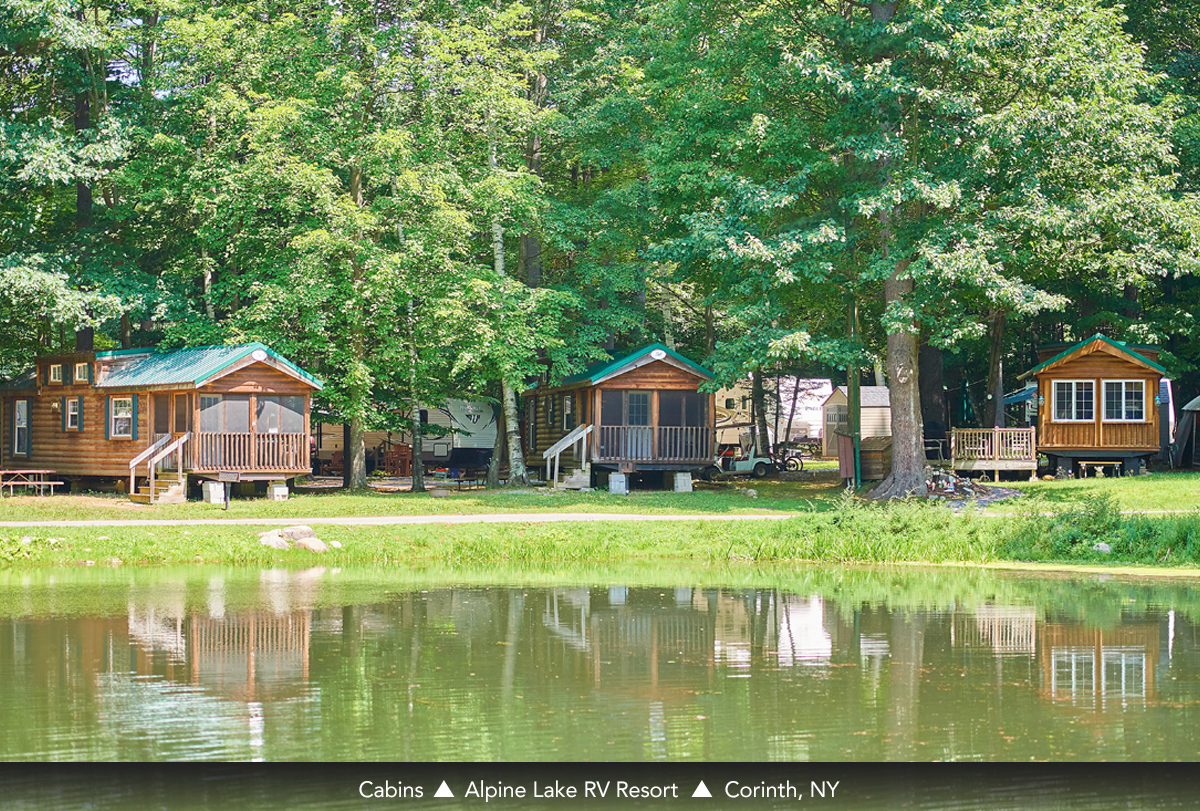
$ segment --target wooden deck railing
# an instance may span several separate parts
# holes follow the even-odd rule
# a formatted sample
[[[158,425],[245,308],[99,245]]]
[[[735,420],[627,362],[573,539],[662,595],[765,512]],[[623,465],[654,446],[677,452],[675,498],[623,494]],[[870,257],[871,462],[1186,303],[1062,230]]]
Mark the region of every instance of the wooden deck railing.
[[[306,434],[244,433],[199,433],[195,435],[191,461],[192,470],[201,472],[222,471],[301,471],[310,469],[309,442]]]
[[[951,436],[951,465],[957,469],[1025,468],[1031,466],[1036,468],[1037,461],[1036,428],[954,429]]]
[[[602,426],[596,429],[596,443],[595,460],[603,462],[636,462],[697,463],[710,462],[713,454],[713,430],[707,427],[677,426]]]

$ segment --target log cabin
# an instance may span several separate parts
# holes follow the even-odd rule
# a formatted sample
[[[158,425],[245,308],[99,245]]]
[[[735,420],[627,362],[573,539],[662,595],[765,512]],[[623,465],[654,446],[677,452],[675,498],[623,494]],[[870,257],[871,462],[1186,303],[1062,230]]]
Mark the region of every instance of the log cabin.
[[[592,471],[625,474],[648,471],[684,473],[705,469],[714,463],[714,395],[699,392],[700,384],[713,380],[712,372],[657,342],[611,361],[599,363],[551,388],[536,387],[524,392],[523,442],[528,466],[545,471],[545,478],[559,486],[578,489],[591,486]],[[568,467],[563,480],[558,479],[564,461]]]
[[[188,479],[286,480],[310,472],[310,397],[322,382],[261,343],[161,351],[136,349],[101,352],[76,352],[40,357],[28,373],[0,386],[0,470],[53,470],[63,481],[81,481],[92,477],[128,480],[131,499],[142,503],[184,501]],[[138,491],[134,480],[147,478],[147,486]]]
[[[1145,460],[1160,452],[1159,389],[1165,370],[1158,362],[1158,347],[1125,343],[1098,334],[1074,344],[1039,348],[1039,364],[1019,377],[1036,379],[1038,408],[1037,451],[1047,456],[1051,473],[1062,467],[1075,473],[1081,464],[1112,463],[1120,465],[1119,472],[1139,472]]]

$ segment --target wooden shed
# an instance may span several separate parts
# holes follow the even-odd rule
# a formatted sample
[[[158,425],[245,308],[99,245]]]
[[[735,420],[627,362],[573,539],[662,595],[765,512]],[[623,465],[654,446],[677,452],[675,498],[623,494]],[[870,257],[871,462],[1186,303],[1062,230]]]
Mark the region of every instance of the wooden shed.
[[[188,476],[214,480],[221,474],[236,474],[241,480],[280,480],[310,472],[310,395],[322,382],[260,343],[161,351],[144,349],[70,353],[41,357],[26,375],[0,386],[0,468],[15,470],[49,469],[65,479],[129,477],[134,501],[183,501]],[[134,479],[144,477],[152,481],[140,492],[134,492]]]
[[[1038,424],[1037,429],[1038,451],[1048,457],[1051,472],[1062,466],[1072,469],[1080,462],[1118,462],[1124,471],[1137,471],[1145,460],[1160,451],[1159,413],[1157,395],[1165,369],[1157,363],[1159,349],[1152,346],[1128,344],[1098,334],[1071,345],[1039,348],[1040,363],[1020,377],[1037,380]]]
[[[891,437],[890,395],[887,386],[862,386],[860,390],[860,438]],[[848,432],[848,392],[846,386],[839,386],[833,390],[822,406],[824,417],[824,428],[822,434],[822,455],[827,458],[838,457],[837,432]]]
[[[661,344],[652,344],[615,360],[599,363],[553,387],[530,389],[524,393],[523,440],[529,466],[543,469],[555,483],[564,464],[569,472],[561,484],[568,487],[589,487],[592,466],[612,471],[690,471],[713,465],[713,394],[698,392],[699,385],[714,378],[710,371]]]

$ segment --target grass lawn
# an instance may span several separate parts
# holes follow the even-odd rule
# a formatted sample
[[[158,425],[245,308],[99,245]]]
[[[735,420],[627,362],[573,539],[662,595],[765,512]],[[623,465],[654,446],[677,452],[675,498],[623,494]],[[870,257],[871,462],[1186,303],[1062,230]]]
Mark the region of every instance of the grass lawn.
[[[195,502],[179,505],[137,505],[123,496],[68,494],[49,497],[23,496],[0,498],[0,521],[113,519],[268,518],[553,512],[694,513],[756,513],[780,511],[805,511],[827,509],[843,490],[839,484],[826,482],[784,482],[768,480],[743,481],[718,484],[698,484],[696,492],[636,491],[625,497],[602,492],[557,491],[541,488],[522,491],[467,491],[436,499],[427,494],[363,492],[354,495],[338,491],[314,494],[295,494],[285,503],[258,498],[234,498],[227,513],[219,506]],[[757,491],[757,498],[746,494],[746,489]]]
[[[1110,496],[1120,510],[1200,510],[1200,473],[1186,472],[1156,472],[1147,476],[1094,478],[1058,481],[1018,482],[1003,482],[1002,486],[1017,489],[1044,504],[1049,511],[1091,498]],[[996,503],[988,508],[993,512],[1011,512],[1027,509],[1029,505],[1022,499]]]

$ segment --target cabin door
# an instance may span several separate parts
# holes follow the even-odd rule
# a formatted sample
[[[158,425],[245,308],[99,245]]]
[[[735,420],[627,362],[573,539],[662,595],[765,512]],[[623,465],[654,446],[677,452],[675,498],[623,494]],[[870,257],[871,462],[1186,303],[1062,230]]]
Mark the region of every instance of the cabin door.
[[[156,394],[152,394],[152,402],[151,406],[153,427],[151,443],[155,443],[164,438],[169,441],[171,436],[172,416],[171,412],[172,398],[169,394]],[[171,456],[160,461],[156,466],[157,470],[173,469],[175,457]]]

